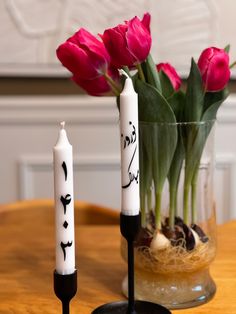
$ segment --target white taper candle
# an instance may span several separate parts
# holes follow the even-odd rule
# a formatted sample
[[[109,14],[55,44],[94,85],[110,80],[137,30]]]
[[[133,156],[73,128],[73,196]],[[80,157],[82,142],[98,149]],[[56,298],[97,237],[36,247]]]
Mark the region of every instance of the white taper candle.
[[[74,213],[73,180],[73,166],[72,147],[68,140],[66,132],[64,128],[65,126],[65,122],[61,122],[61,128],[57,142],[53,150],[54,172],[54,186],[55,208],[55,218],[56,240],[56,270],[58,274],[64,275],[73,273],[75,270],[75,254],[74,231]]]
[[[140,208],[139,185],[139,150],[138,127],[138,95],[134,90],[132,81],[125,72],[121,72],[127,76],[123,90],[120,96],[120,129],[121,151],[121,180],[122,184],[121,207],[122,214],[127,215],[138,215]]]

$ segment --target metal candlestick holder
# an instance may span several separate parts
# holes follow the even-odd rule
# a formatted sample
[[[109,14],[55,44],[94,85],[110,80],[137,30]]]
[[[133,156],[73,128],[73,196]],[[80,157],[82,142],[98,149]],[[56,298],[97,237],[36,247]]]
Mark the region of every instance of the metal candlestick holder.
[[[134,298],[134,240],[140,229],[140,215],[128,216],[121,214],[120,217],[120,230],[123,237],[127,240],[128,250],[128,301],[119,301],[105,304],[101,306],[94,310],[91,314],[170,314],[171,312],[166,308],[160,305],[153,303],[145,301],[136,301]]]
[[[61,300],[62,304],[62,314],[69,314],[70,312],[70,302],[71,300],[75,295],[77,291],[77,270],[75,270],[75,272],[71,274],[65,275],[58,274],[55,270],[54,273],[54,291],[57,297]]]

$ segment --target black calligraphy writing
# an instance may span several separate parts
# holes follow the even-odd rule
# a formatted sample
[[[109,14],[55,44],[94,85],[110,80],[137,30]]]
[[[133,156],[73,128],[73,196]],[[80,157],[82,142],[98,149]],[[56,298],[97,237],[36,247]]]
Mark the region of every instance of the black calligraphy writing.
[[[65,161],[63,161],[62,166],[64,173],[65,177],[65,181],[67,181],[67,167]]]
[[[135,127],[131,121],[129,121],[129,125],[132,126],[132,131],[130,135],[128,135],[130,136],[126,135],[125,138],[123,134],[121,134],[121,137],[124,138],[123,141],[123,149],[124,149],[130,145],[131,144],[135,143],[137,139],[136,130],[136,128]]]
[[[71,195],[69,194],[64,195],[66,196],[62,196],[61,195],[60,200],[63,206],[64,210],[64,215],[66,215],[67,205],[69,205],[71,201]],[[68,241],[67,243],[61,242],[60,245],[63,252],[64,258],[64,262],[66,259],[66,248],[71,247],[73,243],[73,241]],[[67,166],[64,160],[63,163],[61,165],[64,172],[65,181],[67,181],[67,174],[68,176]],[[63,226],[66,230],[68,226],[69,225],[67,221],[65,220],[63,224]]]
[[[62,195],[60,199],[63,205],[64,209],[64,214],[66,214],[66,207],[69,203],[70,205],[71,200],[71,196],[72,195],[68,194],[64,197]]]
[[[60,244],[63,252],[64,258],[64,262],[66,259],[66,249],[67,247],[71,247],[73,243],[73,241],[69,242],[69,241],[66,243],[61,242],[61,244]]]
[[[128,169],[129,182],[125,185],[122,186],[122,188],[128,188],[134,180],[138,185],[139,171],[138,169],[136,173],[136,174],[130,171],[135,155],[137,151],[137,144],[136,146],[132,156],[131,160],[129,164]]]

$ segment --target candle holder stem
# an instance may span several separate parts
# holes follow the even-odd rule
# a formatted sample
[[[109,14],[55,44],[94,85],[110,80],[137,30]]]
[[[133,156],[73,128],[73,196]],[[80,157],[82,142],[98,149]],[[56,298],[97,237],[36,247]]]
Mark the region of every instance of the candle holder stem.
[[[62,314],[69,314],[70,312],[70,303],[68,302],[62,302]]]
[[[127,240],[128,254],[128,309],[127,314],[136,314],[135,308],[134,291],[134,242],[136,235],[137,235],[140,228],[141,223],[140,219],[140,215],[131,216],[127,216],[122,214],[120,216],[120,227],[121,233],[126,240]]]
[[[69,312],[69,302],[62,302],[62,314],[69,314],[70,310]]]
[[[65,275],[58,274],[55,270],[54,273],[54,291],[57,297],[61,300],[62,304],[62,314],[69,314],[70,312],[70,302],[71,300],[75,295],[77,291],[77,272],[75,269],[75,272],[71,274]]]
[[[133,241],[127,241],[128,247],[128,314],[136,314],[135,309],[134,289],[134,254]]]

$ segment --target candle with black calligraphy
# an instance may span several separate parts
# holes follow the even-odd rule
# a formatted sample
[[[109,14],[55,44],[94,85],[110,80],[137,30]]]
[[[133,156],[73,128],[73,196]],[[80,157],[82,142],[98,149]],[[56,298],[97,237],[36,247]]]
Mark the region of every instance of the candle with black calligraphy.
[[[62,121],[57,142],[53,150],[54,172],[54,186],[55,208],[55,217],[56,239],[56,269],[57,273],[62,275],[71,274],[75,271],[75,254],[74,231],[74,208],[73,185],[73,168],[72,147],[68,140],[66,132],[64,128],[65,124]]]
[[[139,156],[138,133],[138,96],[134,90],[132,80],[127,76],[125,83],[124,88],[120,96],[120,119],[121,153],[121,175],[122,189],[121,206],[122,214],[127,215],[138,215],[140,207],[139,188]]]

